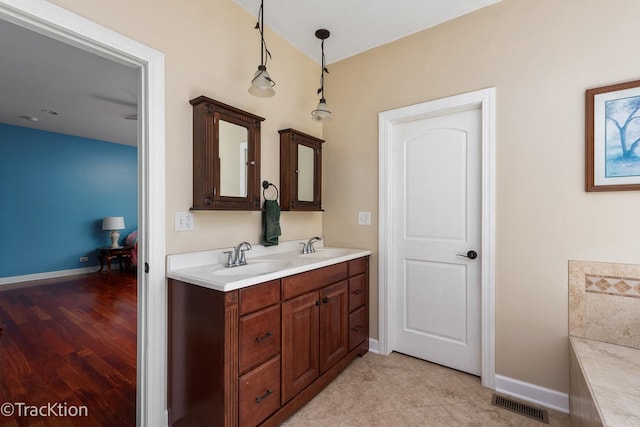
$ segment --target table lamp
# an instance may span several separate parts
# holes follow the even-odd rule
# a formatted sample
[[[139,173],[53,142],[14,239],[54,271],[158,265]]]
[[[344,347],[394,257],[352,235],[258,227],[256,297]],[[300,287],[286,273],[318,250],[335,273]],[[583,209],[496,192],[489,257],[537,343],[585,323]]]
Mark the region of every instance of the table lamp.
[[[125,228],[124,217],[120,216],[121,217],[107,217],[103,218],[102,226],[102,230],[110,231],[110,236],[112,243],[110,248],[119,248],[121,247],[118,242],[119,240],[120,234],[118,230],[121,230]]]

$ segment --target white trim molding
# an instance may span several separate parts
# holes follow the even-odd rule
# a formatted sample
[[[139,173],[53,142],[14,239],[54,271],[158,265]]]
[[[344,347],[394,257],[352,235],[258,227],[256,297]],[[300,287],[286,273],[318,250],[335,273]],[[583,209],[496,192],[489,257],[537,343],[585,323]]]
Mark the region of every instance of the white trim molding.
[[[506,395],[532,403],[567,414],[569,413],[569,394],[563,393],[536,385],[500,375],[495,375],[495,391],[502,394]]]
[[[371,338],[369,338],[369,350],[371,353],[380,354],[379,348],[379,344],[378,340]]]
[[[36,273],[24,275],[5,277],[0,278],[0,286],[9,285],[29,281],[33,281],[47,279],[70,276],[97,272],[100,268],[92,265],[91,267],[87,267],[72,269],[52,271],[50,272]],[[111,269],[119,269],[119,265],[114,265]]]
[[[140,88],[138,107],[138,195],[138,222],[140,234],[138,282],[137,387],[137,426],[166,426],[168,422],[166,406],[166,356],[167,310],[165,258],[165,129],[164,54],[58,6],[44,0],[0,0],[0,19],[10,22],[84,50],[139,70]]]
[[[423,118],[447,112],[454,112],[477,106],[481,108],[482,122],[482,254],[481,260],[482,264],[481,328],[482,338],[481,370],[482,384],[491,389],[495,389],[495,134],[496,112],[495,107],[496,89],[493,87],[463,94],[400,108],[379,113],[379,242],[378,246],[379,266],[379,334],[378,341],[380,354],[387,355],[393,350],[391,299],[391,260],[390,251],[393,210],[391,190],[392,129],[394,124],[405,122],[414,118]]]

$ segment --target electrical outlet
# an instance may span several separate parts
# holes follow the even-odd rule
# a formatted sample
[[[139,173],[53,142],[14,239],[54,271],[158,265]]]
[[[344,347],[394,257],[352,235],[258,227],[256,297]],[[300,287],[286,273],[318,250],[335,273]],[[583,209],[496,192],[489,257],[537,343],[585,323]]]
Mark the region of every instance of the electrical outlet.
[[[175,212],[175,231],[193,231],[194,225],[194,218],[192,212]]]
[[[361,225],[370,225],[371,221],[371,213],[369,212],[359,212],[358,215],[358,224]]]
[[[84,256],[82,257],[80,257],[79,261],[82,262],[88,262],[88,257]]]

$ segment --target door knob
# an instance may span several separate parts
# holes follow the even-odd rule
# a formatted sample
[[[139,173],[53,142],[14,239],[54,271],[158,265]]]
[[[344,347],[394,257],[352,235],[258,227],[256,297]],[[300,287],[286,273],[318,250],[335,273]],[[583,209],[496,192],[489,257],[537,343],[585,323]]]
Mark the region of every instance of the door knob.
[[[478,257],[478,253],[475,251],[471,250],[466,253],[468,254],[456,254],[456,256],[459,256],[471,259],[475,259]]]

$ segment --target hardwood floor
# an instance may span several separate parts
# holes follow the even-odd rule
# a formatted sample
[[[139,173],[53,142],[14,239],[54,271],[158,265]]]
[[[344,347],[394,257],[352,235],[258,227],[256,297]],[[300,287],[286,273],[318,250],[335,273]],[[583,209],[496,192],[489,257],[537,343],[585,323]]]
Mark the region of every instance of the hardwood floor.
[[[136,369],[137,299],[135,271],[116,271],[104,272],[38,281],[0,287],[0,399],[0,427],[28,426],[134,426],[136,421]]]

